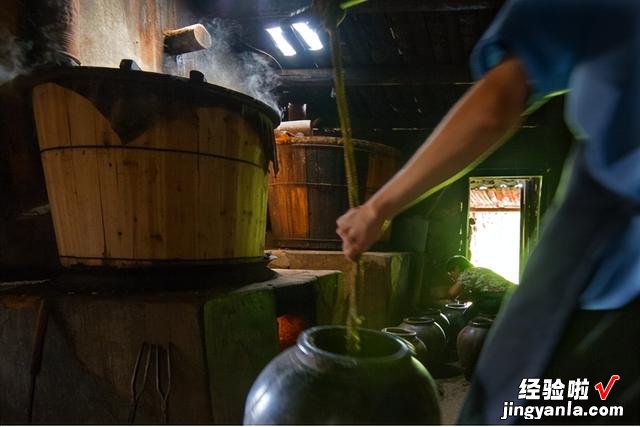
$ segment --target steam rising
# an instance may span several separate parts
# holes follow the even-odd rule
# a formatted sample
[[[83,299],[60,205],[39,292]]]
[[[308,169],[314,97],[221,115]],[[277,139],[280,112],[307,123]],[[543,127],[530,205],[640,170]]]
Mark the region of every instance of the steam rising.
[[[265,103],[277,111],[279,110],[277,98],[275,90],[279,82],[279,76],[273,67],[274,60],[263,54],[246,51],[247,45],[239,46],[242,28],[231,22],[224,22],[218,18],[208,22],[202,22],[212,36],[212,45],[209,49],[189,54],[189,62],[195,64],[195,68],[202,72],[209,83],[225,87],[251,96]],[[179,57],[178,62],[183,60]]]
[[[33,45],[31,43],[22,41],[17,38],[5,27],[0,27],[0,85],[12,79],[21,74],[29,71],[27,64],[27,55]]]
[[[183,70],[181,74],[186,75],[191,68],[202,71],[209,83],[225,87],[246,94],[263,102],[275,110],[280,111],[275,90],[279,83],[279,76],[274,67],[277,62],[266,54],[249,51],[250,47],[242,42],[242,28],[234,22],[216,19],[202,23],[212,35],[212,46],[208,49],[176,57],[178,68]],[[6,28],[0,25],[0,85],[22,74],[28,73],[42,65],[61,63],[60,53],[67,52],[70,38],[64,30],[72,20],[73,12],[64,9],[56,15],[67,24],[45,23],[45,30],[32,35],[36,41],[26,41],[15,36]],[[55,3],[60,0],[46,0]],[[53,33],[57,36],[47,36]]]

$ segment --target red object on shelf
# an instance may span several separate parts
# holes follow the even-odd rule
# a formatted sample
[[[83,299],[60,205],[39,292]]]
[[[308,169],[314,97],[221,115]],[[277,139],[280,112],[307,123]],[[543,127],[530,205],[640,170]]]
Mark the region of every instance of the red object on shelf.
[[[285,349],[292,346],[296,343],[299,334],[307,328],[307,322],[303,315],[295,314],[285,314],[277,317],[279,341],[281,349]]]

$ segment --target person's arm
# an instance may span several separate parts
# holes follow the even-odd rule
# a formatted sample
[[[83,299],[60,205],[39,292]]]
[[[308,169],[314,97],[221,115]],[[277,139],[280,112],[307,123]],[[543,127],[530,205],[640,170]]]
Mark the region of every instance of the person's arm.
[[[383,222],[398,214],[412,201],[425,192],[431,193],[465,174],[468,169],[483,159],[502,143],[511,131],[519,122],[526,103],[528,92],[527,80],[522,64],[516,58],[509,58],[491,70],[465,94],[461,100],[455,105],[429,138],[400,171],[368,201],[359,207],[350,210],[337,220],[337,232],[343,240],[343,251],[348,258],[354,260],[374,243],[378,237]]]
[[[448,294],[451,298],[456,299],[461,293],[463,289],[463,285],[460,281],[456,281],[448,290]]]

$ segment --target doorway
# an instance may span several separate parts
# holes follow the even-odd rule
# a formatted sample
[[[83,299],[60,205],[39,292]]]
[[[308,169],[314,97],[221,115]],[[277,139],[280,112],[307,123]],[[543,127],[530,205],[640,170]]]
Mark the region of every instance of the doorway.
[[[540,210],[540,193],[542,176],[507,176],[503,177],[469,177],[468,223],[467,256],[475,266],[489,268],[514,283],[519,283],[520,275],[531,249],[537,240]]]

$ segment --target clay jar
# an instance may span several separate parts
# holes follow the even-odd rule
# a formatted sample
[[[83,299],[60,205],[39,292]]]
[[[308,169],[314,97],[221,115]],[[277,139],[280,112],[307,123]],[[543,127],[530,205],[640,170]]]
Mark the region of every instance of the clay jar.
[[[401,328],[411,330],[416,332],[419,339],[423,341],[427,349],[427,363],[426,367],[429,369],[435,369],[444,362],[446,342],[446,335],[442,329],[433,319],[425,317],[409,317],[404,319],[402,323],[397,327]]]
[[[411,330],[397,327],[388,327],[381,330],[386,333],[387,333],[402,339],[409,343],[411,347],[415,352],[416,359],[420,362],[426,367],[428,362],[428,351],[425,345],[418,337],[416,332]]]
[[[473,374],[478,358],[480,354],[490,328],[492,324],[492,320],[484,317],[476,317],[469,322],[460,332],[457,338],[458,355],[461,369],[466,379],[470,380]]]
[[[465,315],[469,306],[467,304],[457,303],[450,303],[445,305],[442,311],[449,321],[450,325],[450,333],[449,348],[455,348],[456,344],[456,338],[459,333],[465,326],[467,322]]]
[[[420,310],[418,316],[423,317],[431,318],[442,328],[449,341],[450,337],[450,323],[447,317],[442,313],[440,309],[434,308],[427,308]]]
[[[299,337],[296,345],[283,352],[271,361],[259,375],[249,392],[245,407],[244,424],[294,424],[303,425],[338,424],[440,424],[440,414],[435,383],[425,368],[412,356],[412,352],[406,342],[389,334],[368,329],[359,329],[361,349],[356,355],[349,355],[346,349],[346,328],[339,326],[321,326],[306,330]]]

